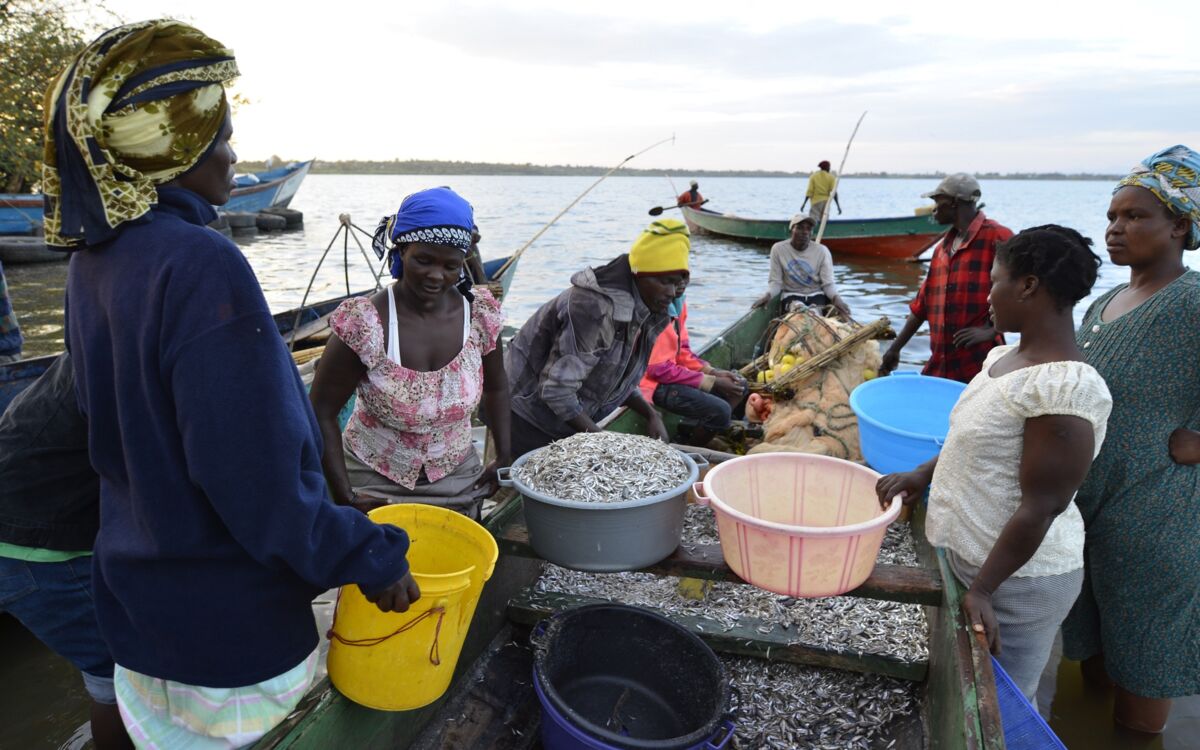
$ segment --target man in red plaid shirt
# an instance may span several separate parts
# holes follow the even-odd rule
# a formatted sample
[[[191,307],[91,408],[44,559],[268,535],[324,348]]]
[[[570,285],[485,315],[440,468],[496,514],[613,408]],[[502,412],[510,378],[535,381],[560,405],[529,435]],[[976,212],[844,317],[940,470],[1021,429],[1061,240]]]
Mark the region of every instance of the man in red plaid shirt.
[[[883,356],[881,374],[888,374],[898,366],[900,352],[924,322],[929,321],[931,354],[922,374],[968,382],[978,373],[987,354],[993,347],[1005,343],[990,319],[988,297],[991,287],[990,276],[997,244],[1012,236],[1012,231],[984,215],[977,204],[981,194],[979,183],[970,175],[960,173],[946,176],[935,190],[922,196],[935,200],[933,218],[941,225],[952,225],[935,250],[928,274],[917,296],[910,304],[910,313],[903,329]]]

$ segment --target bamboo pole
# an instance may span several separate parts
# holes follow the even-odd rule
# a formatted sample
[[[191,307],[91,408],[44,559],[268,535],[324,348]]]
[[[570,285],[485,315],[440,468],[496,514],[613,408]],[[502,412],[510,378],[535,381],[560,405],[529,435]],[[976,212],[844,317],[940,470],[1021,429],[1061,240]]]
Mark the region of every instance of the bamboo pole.
[[[830,203],[833,202],[833,198],[837,193],[837,188],[852,144],[861,124],[867,113],[865,110],[860,117],[851,135],[839,166],[839,170],[835,173],[833,188],[831,192],[830,199],[826,201],[822,213],[820,224],[814,240],[817,244],[820,244],[827,224]]]
[[[755,392],[765,392],[776,395],[800,385],[817,372],[833,364],[845,353],[863,341],[877,337],[889,328],[890,321],[884,317],[876,321],[861,327],[821,352],[796,365],[786,373],[767,384],[751,383],[750,389]]]

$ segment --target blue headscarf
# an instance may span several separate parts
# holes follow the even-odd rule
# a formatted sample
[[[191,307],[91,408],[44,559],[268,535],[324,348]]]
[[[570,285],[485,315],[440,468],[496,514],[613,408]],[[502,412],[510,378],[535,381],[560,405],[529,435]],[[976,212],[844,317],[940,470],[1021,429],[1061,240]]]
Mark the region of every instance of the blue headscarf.
[[[448,187],[437,187],[411,194],[405,198],[396,214],[381,218],[374,234],[372,248],[381,260],[388,253],[391,276],[400,279],[403,273],[399,247],[414,242],[458,247],[465,256],[471,247],[472,230],[474,226],[472,206]]]
[[[1200,154],[1182,145],[1176,145],[1153,154],[1134,167],[1130,174],[1120,181],[1114,192],[1125,186],[1136,186],[1148,189],[1174,213],[1190,218],[1191,228],[1185,247],[1189,250],[1200,248]]]

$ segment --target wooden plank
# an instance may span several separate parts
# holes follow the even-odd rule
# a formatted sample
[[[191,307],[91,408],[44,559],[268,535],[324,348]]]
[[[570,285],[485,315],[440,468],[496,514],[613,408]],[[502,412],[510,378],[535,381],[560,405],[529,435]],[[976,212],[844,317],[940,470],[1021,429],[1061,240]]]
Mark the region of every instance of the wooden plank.
[[[924,681],[928,665],[926,661],[908,661],[887,655],[844,651],[795,643],[792,633],[779,626],[748,617],[743,618],[739,627],[725,630],[721,624],[703,617],[671,614],[669,618],[698,636],[717,652],[865,673],[878,674],[916,681]],[[593,603],[607,603],[599,599],[554,592],[537,592],[527,589],[511,599],[508,609],[510,620],[530,626],[557,612]]]
[[[846,594],[863,598],[938,606],[943,601],[942,580],[936,572],[927,568],[881,564],[877,564],[872,574],[862,585]],[[719,545],[697,545],[687,548],[680,546],[668,558],[639,572],[660,575],[744,583],[727,565]],[[515,514],[495,533],[501,553],[525,557],[538,557],[529,543],[528,531],[522,515]]]
[[[532,653],[528,645],[528,632],[522,627],[519,632],[507,626],[496,637],[472,669],[461,679],[461,686],[426,724],[425,729],[409,746],[409,750],[440,750],[444,748],[488,748],[492,750],[528,750],[537,744],[541,717],[541,707],[532,686]]]
[[[986,643],[981,646],[971,630],[962,609],[962,597],[965,592],[951,570],[943,550],[937,549],[936,556],[946,581],[946,605],[943,612],[949,616],[947,637],[952,637],[958,662],[957,677],[967,719],[967,728],[977,727],[978,736],[977,746],[983,750],[1004,750],[1005,744],[995,684]]]
[[[329,319],[332,313],[328,313],[308,322],[302,321],[295,330],[294,334],[290,331],[284,335],[285,344],[294,340],[298,342],[306,339],[320,332],[328,330],[329,324]]]
[[[312,689],[300,707],[282,724],[271,731],[254,745],[255,750],[320,750],[333,747],[356,748],[379,748],[406,747],[425,724],[436,712],[440,702],[424,708],[408,712],[382,712],[360,706],[345,698],[330,685],[327,677]]]
[[[928,543],[924,531],[925,507],[918,504],[912,520],[917,552],[922,564],[937,567],[945,578],[943,603],[940,607],[926,607],[929,630],[929,678],[927,686],[926,721],[929,731],[930,750],[1004,750],[1005,742],[999,718],[998,703],[994,682],[980,676],[977,666],[979,660],[961,611],[961,589],[945,561],[944,554]]]
[[[510,488],[502,488],[491,498],[496,502],[482,522],[485,527],[494,534],[501,529],[515,517],[520,517],[519,512],[521,508],[520,495]]]
[[[1003,724],[998,701],[998,695],[995,686],[995,675],[990,652],[985,635],[981,633],[974,633],[969,636],[971,643],[972,662],[974,669],[978,710],[981,729],[985,737],[1000,737],[1000,745],[993,743],[987,746],[994,750],[1003,747]],[[964,615],[964,626],[970,634],[969,625]]]

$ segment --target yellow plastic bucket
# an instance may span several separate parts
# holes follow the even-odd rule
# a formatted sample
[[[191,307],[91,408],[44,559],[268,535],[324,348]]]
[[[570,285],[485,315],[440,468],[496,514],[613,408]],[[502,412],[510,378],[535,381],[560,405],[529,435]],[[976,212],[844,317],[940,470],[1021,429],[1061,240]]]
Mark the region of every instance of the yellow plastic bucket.
[[[333,685],[352,701],[376,710],[399,711],[420,708],[437,700],[448,689],[465,637],[485,582],[491,577],[498,554],[497,544],[486,528],[456,512],[421,504],[396,504],[374,509],[368,516],[377,523],[397,525],[407,531],[411,542],[407,559],[422,596],[406,613],[384,613],[365,598],[357,585],[346,585],[341,588],[331,630],[327,669]]]

